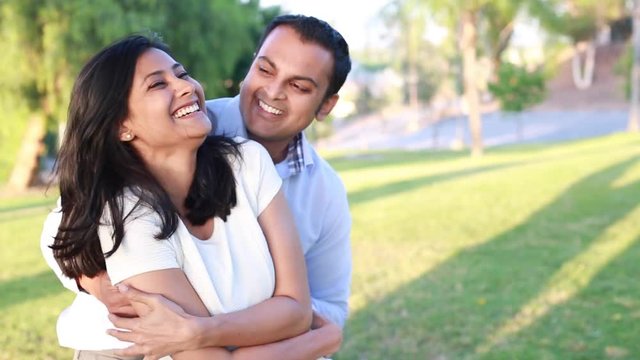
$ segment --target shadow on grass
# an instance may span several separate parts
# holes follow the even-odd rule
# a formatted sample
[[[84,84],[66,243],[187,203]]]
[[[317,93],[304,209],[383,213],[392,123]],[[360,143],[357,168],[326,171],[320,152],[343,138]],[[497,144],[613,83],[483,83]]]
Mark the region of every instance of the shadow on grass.
[[[480,357],[475,350],[505,323],[518,314],[522,307],[541,294],[552,276],[586,249],[609,227],[637,207],[640,196],[640,181],[612,189],[612,183],[637,161],[634,156],[581,179],[559,196],[551,203],[530,216],[525,222],[477,246],[463,250],[428,273],[374,302],[352,315],[348,321],[345,348],[337,358],[386,359],[416,358],[435,359],[475,359]],[[488,359],[501,358],[490,350],[483,357]],[[555,325],[561,330],[572,331],[561,323]],[[535,322],[519,332],[527,331]],[[574,315],[584,320],[582,314]]]
[[[48,270],[43,271],[33,275],[14,278],[0,282],[0,311],[3,311],[12,306],[39,298],[57,294],[66,290],[56,278],[52,271]]]
[[[549,144],[520,144],[494,147],[486,150],[486,156],[515,156],[535,154],[535,160],[550,160],[555,158],[563,160],[576,156],[587,156],[591,154],[597,155],[605,151],[615,151],[628,149],[631,143],[638,143],[637,139],[631,137],[627,140],[621,140],[617,137],[628,135],[608,135],[596,138],[565,141],[561,143]],[[426,164],[431,163],[435,164],[470,158],[467,150],[459,151],[448,150],[392,151],[382,151],[354,152],[348,155],[330,156],[325,158],[336,171],[340,172],[379,167],[383,165],[397,165]],[[546,148],[551,148],[552,155],[544,154]]]
[[[513,167],[531,165],[538,163],[547,163],[554,160],[563,161],[573,157],[587,157],[591,154],[601,154],[603,150],[628,149],[628,144],[625,143],[591,149],[581,149],[564,152],[557,154],[558,146],[553,154],[533,157],[524,160],[507,162],[493,165],[478,166],[432,175],[393,182],[378,186],[355,191],[348,194],[350,205],[357,205],[385,197],[394,195],[413,190],[421,187],[459,178]],[[400,165],[405,165],[419,162],[423,164],[426,163],[424,157],[429,154],[423,152],[423,157],[411,155],[404,160],[399,159],[393,164]],[[380,166],[379,162],[363,160],[354,164],[355,168],[361,167]],[[460,154],[454,152],[447,154],[439,154],[440,159],[435,161],[460,158]],[[504,153],[511,152],[517,153],[517,147],[510,150],[500,149],[496,151]]]
[[[468,158],[468,153],[460,151],[417,151],[413,152],[401,151],[373,151],[364,153],[355,153],[345,156],[330,157],[326,159],[336,171],[342,172],[343,171],[360,170],[388,164],[391,165],[408,165],[416,163],[424,164],[426,162],[436,163]]]
[[[5,213],[26,210],[44,208],[51,208],[55,207],[55,200],[47,199],[44,200],[36,201],[26,204],[21,204],[12,206],[0,207],[0,214]]]
[[[584,288],[568,301],[557,306],[533,325],[523,330],[522,334],[509,339],[510,344],[516,349],[534,346],[559,359],[602,359],[606,358],[635,359],[640,358],[640,343],[637,338],[640,333],[640,283],[637,279],[637,275],[640,271],[640,237],[635,236],[628,248],[604,267],[591,280],[588,287]],[[492,351],[505,359],[509,354],[498,346]],[[531,339],[537,340],[532,345]]]
[[[470,168],[439,174],[388,183],[381,186],[374,187],[348,193],[349,205],[357,205],[385,197],[390,196],[409,191],[425,186],[464,177],[517,166],[525,165],[527,163],[521,162],[512,162],[508,163]]]

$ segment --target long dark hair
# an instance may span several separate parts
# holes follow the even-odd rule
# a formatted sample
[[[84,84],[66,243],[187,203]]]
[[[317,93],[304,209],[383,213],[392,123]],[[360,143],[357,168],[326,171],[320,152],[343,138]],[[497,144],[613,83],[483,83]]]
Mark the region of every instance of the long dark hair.
[[[113,254],[122,243],[125,222],[138,207],[145,206],[159,214],[162,225],[155,239],[166,239],[174,233],[179,223],[178,213],[167,193],[147,169],[141,158],[129,143],[120,141],[119,134],[120,125],[128,114],[128,99],[134,76],[137,59],[148,49],[155,48],[169,53],[168,48],[157,39],[139,35],[133,35],[116,42],[97,53],[82,69],[73,87],[68,113],[68,122],[64,140],[57,159],[57,173],[59,178],[62,210],[62,220],[52,247],[55,258],[66,276],[76,278],[83,274],[90,277],[106,269],[104,257]],[[200,225],[213,216],[220,216],[224,221],[236,203],[235,182],[230,162],[230,157],[239,157],[237,144],[228,138],[209,136],[198,150],[195,176],[185,202],[187,220],[196,225]],[[108,208],[111,219],[104,219],[113,226],[114,248],[103,253],[98,236],[98,229],[103,213]],[[134,208],[125,214],[123,196],[125,188],[129,190],[139,199]]]

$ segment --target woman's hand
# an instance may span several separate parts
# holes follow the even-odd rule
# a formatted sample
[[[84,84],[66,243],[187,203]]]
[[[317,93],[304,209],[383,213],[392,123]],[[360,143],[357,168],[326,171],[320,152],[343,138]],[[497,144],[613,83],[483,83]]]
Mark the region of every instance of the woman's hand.
[[[341,328],[336,324],[323,317],[315,311],[313,314],[312,327],[311,331],[319,341],[325,344],[324,349],[325,351],[325,355],[333,354],[339,350],[341,346],[343,338]]]
[[[145,306],[139,317],[135,318],[122,317],[111,314],[109,318],[115,326],[126,331],[112,329],[107,332],[120,340],[136,343],[125,349],[115,351],[118,356],[132,356],[145,355],[145,359],[151,360],[158,359],[164,356],[187,350],[193,350],[198,348],[197,317],[188,314],[177,304],[160,295],[147,293],[125,285],[118,285],[118,289],[130,302],[142,304]]]

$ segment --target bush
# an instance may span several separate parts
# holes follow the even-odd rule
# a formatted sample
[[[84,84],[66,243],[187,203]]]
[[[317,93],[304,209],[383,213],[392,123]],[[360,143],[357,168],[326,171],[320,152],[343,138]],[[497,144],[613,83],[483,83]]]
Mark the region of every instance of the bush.
[[[546,92],[544,75],[541,70],[529,71],[526,68],[509,63],[503,63],[499,69],[496,82],[489,84],[489,89],[494,96],[501,102],[501,106],[504,111],[515,112],[520,112],[527,108],[540,102],[543,100]]]

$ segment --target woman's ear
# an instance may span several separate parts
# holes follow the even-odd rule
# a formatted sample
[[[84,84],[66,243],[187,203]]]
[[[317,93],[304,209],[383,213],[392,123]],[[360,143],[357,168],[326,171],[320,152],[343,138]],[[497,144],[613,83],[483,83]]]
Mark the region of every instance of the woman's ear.
[[[124,142],[128,142],[134,140],[135,136],[131,130],[125,125],[123,123],[120,128],[119,133],[119,137],[120,141]]]

